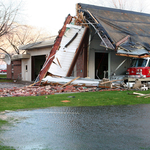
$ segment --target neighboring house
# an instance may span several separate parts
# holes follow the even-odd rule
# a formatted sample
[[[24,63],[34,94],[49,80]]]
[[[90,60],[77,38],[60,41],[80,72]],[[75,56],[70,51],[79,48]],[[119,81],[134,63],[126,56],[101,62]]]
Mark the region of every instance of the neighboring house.
[[[20,50],[25,50],[26,52],[26,54],[14,55],[11,60],[11,65],[9,65],[7,66],[8,70],[7,74],[7,78],[16,79],[20,79],[26,81],[34,81],[36,78],[42,67],[44,62],[45,62],[46,58],[49,54],[54,43],[54,39],[50,40],[44,41],[28,44],[20,47]]]
[[[110,8],[78,3],[76,7],[76,11],[77,13],[75,17],[68,15],[60,32],[54,43],[54,45],[51,50],[47,49],[47,54],[49,54],[46,61],[43,66],[36,81],[41,81],[45,76],[47,72],[53,75],[62,76],[70,76],[74,70],[74,76],[87,77],[94,78],[92,79],[99,78],[101,79],[105,77],[110,78],[114,73],[117,75],[124,75],[126,71],[130,64],[130,59],[134,57],[137,58],[150,57],[150,47],[149,43],[150,39],[150,15],[136,12]],[[33,56],[34,50],[30,50],[29,48],[25,48],[30,55],[30,59],[23,59],[22,64],[22,80],[33,80],[37,77],[38,72],[42,66],[38,63],[36,67],[34,67],[34,58],[36,55]],[[43,55],[43,50],[39,48],[40,55]],[[34,68],[38,68],[37,72]],[[27,78],[28,75],[32,77]],[[23,68],[25,68],[25,72]]]

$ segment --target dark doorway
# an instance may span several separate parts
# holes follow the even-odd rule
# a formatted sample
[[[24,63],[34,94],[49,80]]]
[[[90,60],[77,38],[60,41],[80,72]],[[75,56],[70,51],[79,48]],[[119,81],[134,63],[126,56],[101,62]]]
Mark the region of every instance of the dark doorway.
[[[45,55],[41,55],[39,56],[32,56],[32,81],[34,81],[38,75],[40,71],[43,66],[44,63],[46,59],[46,56]]]
[[[101,79],[105,77],[106,78],[108,78],[108,53],[100,53],[96,52],[95,55],[95,79],[101,78],[99,79]]]

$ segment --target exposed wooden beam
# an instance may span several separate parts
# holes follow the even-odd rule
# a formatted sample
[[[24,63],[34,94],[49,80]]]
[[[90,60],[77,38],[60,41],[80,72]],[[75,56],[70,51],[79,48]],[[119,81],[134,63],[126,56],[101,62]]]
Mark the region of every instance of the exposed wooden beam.
[[[150,57],[150,55],[141,55],[143,56],[139,55],[141,56],[135,55],[123,54],[115,54],[118,56],[122,56],[135,58],[143,58]]]
[[[75,78],[63,85],[60,87],[64,87],[68,85],[79,78],[81,78],[79,76]]]

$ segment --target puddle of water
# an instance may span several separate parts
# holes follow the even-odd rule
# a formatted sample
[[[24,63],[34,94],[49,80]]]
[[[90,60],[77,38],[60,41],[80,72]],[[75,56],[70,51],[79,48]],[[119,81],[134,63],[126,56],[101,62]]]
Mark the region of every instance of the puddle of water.
[[[82,150],[101,149],[106,150],[110,149],[113,150],[132,149],[150,148],[150,105],[137,105],[135,106],[115,106],[93,107],[55,107],[44,109],[14,112],[7,113],[7,117],[13,117],[18,118],[18,122],[13,122],[13,126],[4,132],[0,132],[0,141],[2,141],[4,145],[11,146],[18,150],[68,150],[72,149],[77,150]]]

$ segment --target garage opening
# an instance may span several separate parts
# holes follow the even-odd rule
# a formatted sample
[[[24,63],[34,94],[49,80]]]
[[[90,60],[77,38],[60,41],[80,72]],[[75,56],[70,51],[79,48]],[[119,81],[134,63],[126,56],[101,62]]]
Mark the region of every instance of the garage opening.
[[[35,80],[43,66],[44,63],[46,59],[46,55],[41,55],[39,56],[32,56],[32,81],[36,81]]]
[[[108,53],[102,53],[96,52],[95,55],[95,79],[109,78],[108,77]]]

